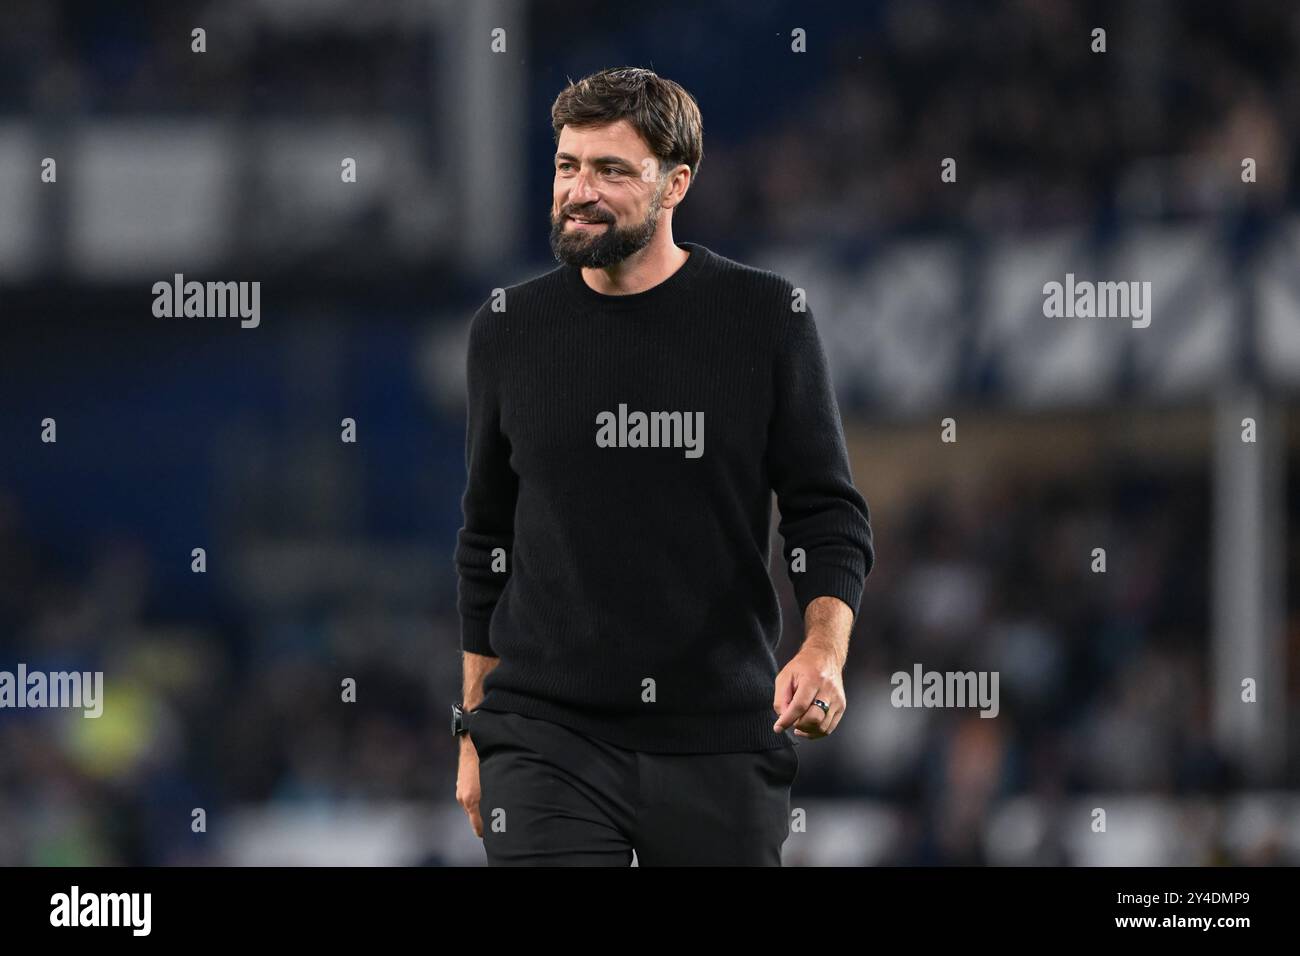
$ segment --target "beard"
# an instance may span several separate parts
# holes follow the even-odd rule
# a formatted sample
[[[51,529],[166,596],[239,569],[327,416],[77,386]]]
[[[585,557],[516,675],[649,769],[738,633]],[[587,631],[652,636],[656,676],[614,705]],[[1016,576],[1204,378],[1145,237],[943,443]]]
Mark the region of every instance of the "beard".
[[[660,209],[659,202],[663,191],[662,187],[657,190],[644,220],[621,229],[604,213],[594,216],[598,221],[606,223],[606,228],[598,231],[582,230],[569,230],[565,228],[569,215],[583,216],[583,208],[563,207],[558,218],[552,218],[550,237],[551,249],[557,261],[578,268],[605,268],[619,263],[647,246],[656,232]]]

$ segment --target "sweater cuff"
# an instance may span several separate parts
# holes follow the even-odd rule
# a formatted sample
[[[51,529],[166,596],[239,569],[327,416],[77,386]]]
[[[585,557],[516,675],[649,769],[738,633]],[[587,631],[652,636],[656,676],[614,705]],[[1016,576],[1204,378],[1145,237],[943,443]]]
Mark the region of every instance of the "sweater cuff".
[[[801,617],[806,613],[807,605],[820,596],[832,596],[838,598],[850,607],[856,622],[864,587],[864,580],[861,575],[849,569],[833,565],[815,565],[802,572],[790,574]]]
[[[490,618],[481,619],[461,616],[461,647],[463,651],[486,656],[496,657],[489,640],[489,632]]]

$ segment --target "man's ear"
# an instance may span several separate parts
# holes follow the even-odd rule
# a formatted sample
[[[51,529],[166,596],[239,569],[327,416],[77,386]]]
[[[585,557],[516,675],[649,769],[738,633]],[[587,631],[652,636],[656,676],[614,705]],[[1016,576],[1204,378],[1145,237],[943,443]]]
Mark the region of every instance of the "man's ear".
[[[683,201],[691,185],[691,180],[689,171],[689,167],[682,166],[675,170],[669,174],[671,184],[672,178],[683,175],[684,169],[685,182],[681,194],[675,201],[670,201],[665,208],[671,208]],[[673,186],[671,185],[665,191],[665,198],[669,198],[673,190]]]

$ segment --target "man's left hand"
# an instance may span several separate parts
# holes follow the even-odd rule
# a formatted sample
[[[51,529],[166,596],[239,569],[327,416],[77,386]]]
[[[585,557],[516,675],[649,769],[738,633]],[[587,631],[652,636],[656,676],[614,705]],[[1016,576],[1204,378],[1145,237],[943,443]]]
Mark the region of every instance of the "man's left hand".
[[[779,716],[773,728],[775,732],[781,732],[793,725],[795,736],[816,739],[829,735],[839,723],[846,707],[842,678],[842,663],[831,648],[808,642],[777,675],[773,709]],[[818,698],[830,705],[827,712],[813,702]]]

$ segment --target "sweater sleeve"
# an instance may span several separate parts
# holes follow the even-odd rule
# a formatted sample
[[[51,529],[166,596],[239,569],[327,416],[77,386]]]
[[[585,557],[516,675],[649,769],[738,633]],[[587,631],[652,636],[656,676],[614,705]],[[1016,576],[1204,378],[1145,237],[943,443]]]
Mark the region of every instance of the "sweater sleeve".
[[[777,496],[784,556],[801,616],[811,600],[827,594],[843,600],[857,616],[866,577],[874,564],[874,544],[867,503],[853,483],[841,419],[829,374],[828,363],[811,310],[800,313],[792,310],[783,316],[775,363],[773,411],[770,422],[766,463],[771,484]],[[803,549],[802,563],[794,564],[794,549]]]
[[[496,656],[489,641],[489,622],[513,567],[512,547],[518,480],[509,463],[510,445],[500,426],[499,380],[496,371],[500,357],[493,344],[489,326],[494,316],[485,303],[471,320],[466,363],[467,403],[466,454],[467,483],[462,500],[463,525],[458,533],[455,560],[458,576],[458,610],[461,621],[461,649],[486,656]],[[498,548],[505,550],[504,570],[493,571],[493,551]]]

